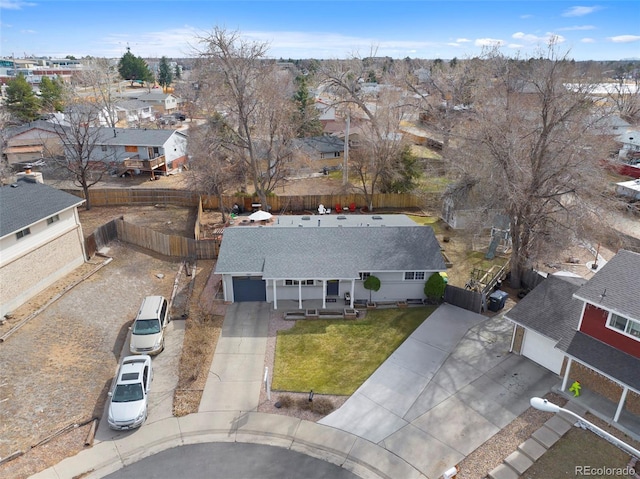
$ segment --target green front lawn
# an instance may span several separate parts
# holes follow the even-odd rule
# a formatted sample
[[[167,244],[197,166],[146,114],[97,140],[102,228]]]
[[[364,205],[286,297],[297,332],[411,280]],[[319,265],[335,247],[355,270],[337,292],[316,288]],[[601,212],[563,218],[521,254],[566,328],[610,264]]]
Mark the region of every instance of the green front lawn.
[[[272,389],[282,391],[307,392],[311,390],[319,394],[350,395],[359,387],[422,322],[434,311],[436,307],[420,307],[416,308],[375,310],[368,311],[365,318],[357,320],[299,320],[292,329],[278,331]]]

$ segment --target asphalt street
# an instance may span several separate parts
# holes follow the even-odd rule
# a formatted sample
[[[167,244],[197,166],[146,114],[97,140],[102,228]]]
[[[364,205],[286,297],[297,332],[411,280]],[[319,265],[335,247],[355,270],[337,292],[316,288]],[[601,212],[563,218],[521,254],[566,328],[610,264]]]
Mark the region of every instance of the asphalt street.
[[[299,478],[310,479],[330,478],[335,479],[355,479],[359,477],[344,469],[331,463],[297,452],[279,447],[254,444],[230,443],[204,443],[172,448],[127,466],[109,475],[104,479],[173,479],[182,477],[192,479],[295,479]]]

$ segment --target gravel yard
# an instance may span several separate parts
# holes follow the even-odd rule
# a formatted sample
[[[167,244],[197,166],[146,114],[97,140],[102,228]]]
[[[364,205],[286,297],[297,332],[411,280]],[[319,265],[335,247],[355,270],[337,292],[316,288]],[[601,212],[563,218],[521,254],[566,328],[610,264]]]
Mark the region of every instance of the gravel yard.
[[[80,282],[0,344],[0,369],[4,372],[0,390],[0,457],[4,458],[17,451],[25,451],[56,432],[75,423],[81,424],[95,417],[101,416],[109,387],[116,370],[129,327],[144,296],[158,294],[171,297],[180,262],[154,257],[116,242],[112,242],[106,254],[113,258],[111,262]],[[42,293],[39,297],[16,310],[12,319],[0,327],[1,336],[69,286],[99,266],[106,259],[97,257],[95,259]],[[22,459],[20,458],[0,466],[0,476],[7,479],[26,477],[18,472],[12,473]]]

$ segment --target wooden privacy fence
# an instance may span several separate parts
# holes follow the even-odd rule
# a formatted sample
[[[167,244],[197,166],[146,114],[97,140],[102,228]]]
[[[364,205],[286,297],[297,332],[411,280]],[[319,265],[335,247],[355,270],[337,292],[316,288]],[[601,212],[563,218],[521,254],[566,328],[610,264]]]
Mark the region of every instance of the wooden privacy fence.
[[[220,244],[219,240],[214,239],[206,240],[199,240],[173,235],[167,235],[151,229],[135,225],[127,222],[122,219],[116,219],[117,236],[119,240],[141,247],[166,256],[196,259],[215,259],[218,255]]]
[[[100,249],[105,246],[111,241],[117,238],[116,218],[103,225],[95,229],[94,232],[85,239],[85,252],[88,258],[90,258]]]
[[[89,193],[90,202],[92,206],[117,206],[132,205],[147,206],[161,204],[188,207],[195,207],[202,201],[202,208],[215,210],[219,209],[219,197],[212,195],[206,195],[186,190],[117,188],[101,189],[90,188]],[[273,213],[295,211],[305,211],[315,212],[320,204],[333,210],[336,206],[347,207],[352,204],[359,208],[367,206],[363,194],[328,194],[330,195],[268,196],[268,205]],[[373,209],[390,208],[406,209],[423,207],[428,198],[411,194],[375,194],[372,198]],[[250,211],[252,204],[261,203],[258,197],[228,195],[222,198],[223,204],[229,212],[235,203]],[[83,190],[64,190],[69,193],[84,198]]]
[[[482,313],[483,309],[484,297],[482,293],[465,289],[450,285],[445,286],[444,301],[455,306],[477,313]]]

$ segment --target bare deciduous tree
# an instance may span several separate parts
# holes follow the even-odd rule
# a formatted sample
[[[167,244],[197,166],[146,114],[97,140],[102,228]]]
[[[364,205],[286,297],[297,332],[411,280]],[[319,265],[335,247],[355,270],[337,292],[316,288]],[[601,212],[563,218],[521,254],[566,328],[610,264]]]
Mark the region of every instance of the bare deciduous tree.
[[[488,200],[484,208],[502,210],[510,219],[510,230],[513,247],[510,260],[512,286],[519,288],[523,272],[534,264],[545,250],[557,250],[595,221],[604,221],[597,215],[602,199],[603,171],[599,164],[608,147],[597,126],[598,120],[593,114],[592,86],[575,77],[575,65],[565,57],[557,57],[555,46],[551,43],[547,57],[527,62],[506,58],[494,51],[484,64],[490,68],[483,72],[483,80],[476,85],[478,97],[473,110],[473,121],[467,122],[464,130],[458,128],[458,134],[463,139],[457,152],[458,164],[467,177],[475,178],[479,182],[473,187],[490,191],[492,195],[478,195]]]
[[[98,183],[106,172],[108,161],[102,156],[93,155],[95,151],[104,143],[104,137],[112,130],[108,128],[92,126],[99,122],[100,106],[92,103],[77,103],[70,105],[64,121],[55,121],[55,131],[63,145],[64,156],[57,156],[51,152],[47,152],[47,156],[53,157],[56,161],[68,174],[77,186],[82,188],[86,200],[85,205],[86,210],[92,209],[89,194],[89,188]]]
[[[201,107],[209,116],[219,112],[224,120],[227,136],[221,140],[236,164],[246,173],[263,205],[268,206],[267,195],[283,181],[292,157],[291,142],[295,135],[295,129],[291,123],[294,105],[291,99],[294,91],[292,75],[287,71],[280,70],[274,62],[266,59],[267,44],[247,41],[237,32],[230,32],[216,27],[211,33],[200,39],[203,49],[198,52],[200,60],[193,74],[200,90]]]
[[[224,123],[219,115],[215,115],[204,124],[190,128],[188,148],[190,158],[187,179],[188,184],[191,189],[211,195],[215,195],[218,199],[223,222],[226,221],[225,208],[223,201],[223,195],[225,191],[238,184],[241,179],[242,173],[233,160],[231,151],[225,147],[224,138],[230,133],[225,130]]]
[[[343,110],[346,114],[359,119],[360,137],[358,147],[350,151],[350,168],[355,172],[358,179],[357,187],[363,192],[369,209],[373,210],[373,196],[379,187],[379,182],[383,173],[392,177],[392,170],[400,164],[397,160],[400,156],[404,145],[400,131],[400,125],[407,112],[406,99],[402,91],[390,84],[385,83],[385,72],[376,72],[370,62],[355,58],[349,61],[329,61],[324,63],[321,69],[322,84],[325,92],[331,96],[331,101],[338,110]],[[367,78],[374,78],[382,83],[369,89],[365,84]]]
[[[120,77],[116,67],[109,59],[103,58],[95,58],[90,60],[86,66],[77,77],[78,84],[73,92],[69,92],[72,98],[68,100],[78,102],[83,98],[88,99],[100,106],[100,116],[110,128],[115,128],[118,121],[117,113],[115,107],[117,100],[117,92],[119,85]]]

